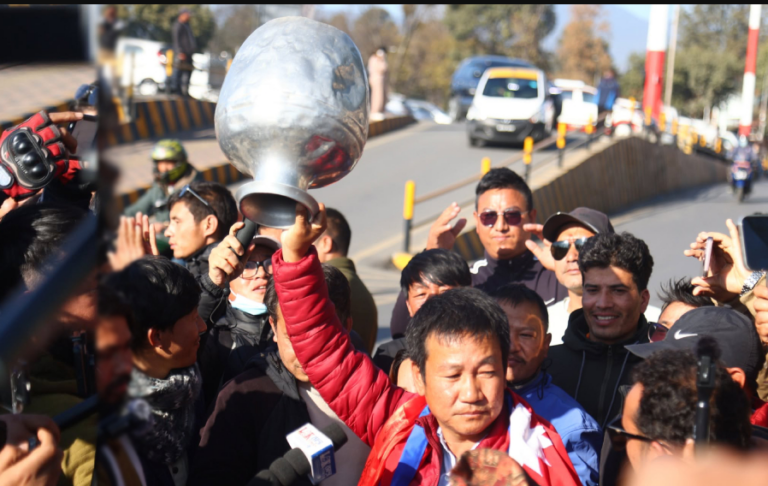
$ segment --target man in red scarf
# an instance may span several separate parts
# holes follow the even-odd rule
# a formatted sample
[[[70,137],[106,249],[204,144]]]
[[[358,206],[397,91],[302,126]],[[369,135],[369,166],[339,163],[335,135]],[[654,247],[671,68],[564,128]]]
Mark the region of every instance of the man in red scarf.
[[[282,234],[282,248],[273,257],[275,287],[281,304],[278,319],[284,321],[298,362],[315,387],[337,415],[367,444],[373,447],[359,484],[366,486],[446,485],[457,458],[476,447],[507,451],[538,484],[576,486],[580,483],[559,436],[549,422],[534,414],[526,402],[505,387],[505,375],[510,345],[509,326],[505,315],[495,302],[477,289],[463,288],[448,291],[427,301],[414,317],[406,335],[418,396],[391,384],[387,375],[378,369],[365,354],[356,352],[338,320],[328,296],[321,267],[311,243],[325,231],[325,212],[321,204],[321,212],[311,221],[303,207],[297,206],[296,224]]]

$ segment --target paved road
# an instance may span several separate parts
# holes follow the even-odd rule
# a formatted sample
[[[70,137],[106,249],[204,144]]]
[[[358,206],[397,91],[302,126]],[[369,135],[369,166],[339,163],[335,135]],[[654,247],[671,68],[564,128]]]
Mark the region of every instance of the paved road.
[[[683,252],[700,231],[719,231],[727,234],[725,219],[732,218],[736,223],[740,217],[758,212],[768,212],[768,180],[761,180],[756,184],[753,194],[740,205],[731,194],[726,184],[719,184],[660,197],[638,205],[624,212],[610,216],[617,231],[627,231],[644,240],[648,245],[654,260],[654,267],[649,286],[651,293],[651,304],[661,306],[661,301],[657,294],[660,289],[660,284],[673,278],[690,277],[697,275],[701,270],[701,264],[696,259],[684,257]],[[397,272],[363,268],[362,272],[364,281],[375,290],[379,313],[379,340],[389,340],[389,321],[397,288]]]

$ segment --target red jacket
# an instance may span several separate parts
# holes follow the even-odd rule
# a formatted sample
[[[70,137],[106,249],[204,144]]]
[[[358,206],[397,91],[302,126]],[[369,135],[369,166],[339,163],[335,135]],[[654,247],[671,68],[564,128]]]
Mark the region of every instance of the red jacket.
[[[308,255],[297,263],[283,262],[281,249],[273,255],[273,276],[282,315],[297,358],[311,382],[331,408],[362,441],[373,448],[360,484],[388,484],[403,448],[403,441],[424,406],[423,398],[392,385],[386,374],[375,366],[366,355],[355,350],[337,318],[334,307],[329,298],[322,269],[313,246]],[[431,414],[417,420],[423,426],[430,447],[411,485],[438,485],[443,452],[437,433],[438,423]],[[509,444],[508,432],[509,413],[506,406],[480,446],[504,451]],[[386,424],[387,430],[377,442],[377,437]],[[562,449],[564,449],[558,435],[554,434]],[[565,462],[573,468],[566,456]]]

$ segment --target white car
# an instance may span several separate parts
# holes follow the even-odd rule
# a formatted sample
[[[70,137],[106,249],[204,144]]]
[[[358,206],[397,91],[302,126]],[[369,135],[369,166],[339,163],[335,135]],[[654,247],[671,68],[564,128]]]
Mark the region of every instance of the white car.
[[[433,104],[423,100],[408,99],[405,100],[405,104],[412,114],[417,120],[429,120],[439,124],[452,124],[452,118]]]
[[[467,115],[467,132],[470,145],[478,145],[487,141],[496,142],[521,142],[530,135],[536,141],[547,137],[553,130],[554,107],[544,72],[536,68],[522,67],[497,67],[488,69],[483,73]]]
[[[583,81],[573,80],[556,79],[553,82],[554,87],[559,91],[559,96],[562,101],[561,113],[558,118],[558,123],[566,123],[568,130],[577,129],[581,129],[591,122],[592,124],[596,123],[598,115],[598,109],[596,97],[597,92],[596,88],[586,85]]]

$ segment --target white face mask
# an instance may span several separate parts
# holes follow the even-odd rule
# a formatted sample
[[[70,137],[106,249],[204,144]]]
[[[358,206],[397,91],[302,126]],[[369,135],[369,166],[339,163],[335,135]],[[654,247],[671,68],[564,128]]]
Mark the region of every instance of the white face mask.
[[[235,298],[229,302],[232,306],[232,307],[253,316],[265,314],[267,313],[267,308],[265,304],[257,302],[235,293],[234,291],[230,291]]]

